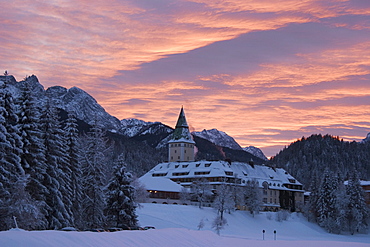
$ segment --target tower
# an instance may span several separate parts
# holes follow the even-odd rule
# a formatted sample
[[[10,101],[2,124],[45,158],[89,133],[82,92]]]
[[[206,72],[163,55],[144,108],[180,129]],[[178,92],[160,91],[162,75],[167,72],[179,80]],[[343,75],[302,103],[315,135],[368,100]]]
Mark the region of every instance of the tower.
[[[168,157],[169,162],[194,161],[194,146],[195,142],[194,142],[190,133],[188,125],[186,120],[184,111],[182,106],[172,138],[168,143],[169,145],[169,159]]]

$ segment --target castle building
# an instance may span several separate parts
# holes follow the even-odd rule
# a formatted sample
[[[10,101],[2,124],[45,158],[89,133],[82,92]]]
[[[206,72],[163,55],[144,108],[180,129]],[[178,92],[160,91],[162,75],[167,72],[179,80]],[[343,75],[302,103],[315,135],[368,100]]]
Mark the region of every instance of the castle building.
[[[184,109],[182,108],[172,137],[168,143],[169,153],[169,162],[160,163],[139,179],[144,185],[149,193],[149,202],[179,204],[181,203],[180,196],[182,192],[187,191],[191,193],[191,188],[200,181],[206,181],[210,187],[211,191],[215,194],[219,185],[224,184],[241,187],[242,188],[253,184],[258,188],[262,207],[263,210],[270,210],[287,209],[293,211],[297,209],[298,205],[304,203],[304,192],[301,184],[292,176],[283,169],[249,163],[221,161],[206,161],[208,160],[195,161],[194,156],[194,147],[195,143],[192,139],[185,116]],[[238,205],[238,209],[247,209],[245,205]],[[189,204],[197,204],[194,201]],[[211,205],[212,201],[208,203]]]

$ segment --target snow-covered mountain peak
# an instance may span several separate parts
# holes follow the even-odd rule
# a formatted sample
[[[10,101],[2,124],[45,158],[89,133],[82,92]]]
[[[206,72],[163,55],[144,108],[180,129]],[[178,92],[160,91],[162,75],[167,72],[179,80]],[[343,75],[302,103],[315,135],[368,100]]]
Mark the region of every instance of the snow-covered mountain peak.
[[[133,118],[129,118],[127,119],[123,119],[122,118],[121,123],[123,127],[140,126],[146,126],[154,123],[152,122],[145,122],[145,121]]]
[[[218,129],[204,130],[200,132],[192,132],[192,134],[199,137],[207,140],[219,146],[226,147],[237,150],[242,150],[241,146],[230,136],[225,133],[225,132],[217,130]]]
[[[366,138],[361,141],[363,143],[370,142],[370,133],[368,133],[366,137]]]
[[[145,121],[133,118],[128,118],[130,119],[125,119],[121,120],[121,128],[120,132],[129,137],[133,137],[139,135],[153,134],[157,132],[163,132],[159,129],[165,128],[164,132],[168,132],[172,130],[171,129],[159,122],[145,122]]]
[[[264,160],[268,160],[266,156],[264,154],[261,149],[258,148],[253,146],[251,146],[243,148],[243,150],[249,153],[251,153],[251,154]]]

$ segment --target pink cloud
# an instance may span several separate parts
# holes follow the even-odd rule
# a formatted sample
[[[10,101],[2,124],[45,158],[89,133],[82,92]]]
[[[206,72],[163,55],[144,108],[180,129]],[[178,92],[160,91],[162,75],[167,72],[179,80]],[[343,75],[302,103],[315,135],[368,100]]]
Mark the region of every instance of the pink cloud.
[[[243,146],[252,145],[263,147],[268,151],[267,155],[273,155],[277,147],[285,145],[301,136],[322,131],[358,140],[370,130],[370,115],[365,106],[370,94],[369,84],[370,4],[360,0],[348,0],[326,1],[322,0],[286,1],[264,0],[258,1],[244,0],[210,1],[199,0],[123,1],[114,0],[44,1],[16,0],[3,4],[0,19],[1,68],[6,69],[20,79],[27,75],[36,74],[45,87],[56,85],[68,87],[77,86],[89,92],[112,114],[120,118],[141,117],[149,121],[161,121],[172,126],[175,122],[180,105],[186,106],[189,121],[196,130],[207,128],[218,128],[235,137]]]

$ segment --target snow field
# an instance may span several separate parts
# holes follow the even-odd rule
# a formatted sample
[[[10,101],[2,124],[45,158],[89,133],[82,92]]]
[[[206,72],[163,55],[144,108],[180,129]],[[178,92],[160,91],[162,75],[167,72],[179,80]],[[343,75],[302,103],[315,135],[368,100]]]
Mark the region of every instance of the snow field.
[[[337,235],[329,234],[315,224],[308,222],[298,214],[292,214],[288,220],[280,222],[275,220],[276,213],[262,213],[253,217],[248,212],[238,211],[229,214],[225,214],[228,224],[219,236],[211,229],[212,220],[216,217],[216,211],[211,208],[200,209],[193,206],[149,204],[143,204],[142,208],[138,209],[139,221],[141,226],[156,226],[155,230],[138,231],[102,232],[103,233],[91,232],[36,231],[8,231],[0,232],[0,247],[77,247],[81,246],[98,247],[112,246],[119,247],[139,247],[144,246],[157,247],[221,247],[230,246],[237,247],[241,246],[272,247],[318,247],[324,246],[347,247],[370,247],[370,234],[344,235]],[[204,228],[198,231],[197,226],[202,218],[204,222]],[[277,230],[277,241],[273,240],[273,230]],[[264,242],[262,238],[262,229],[266,230]]]

